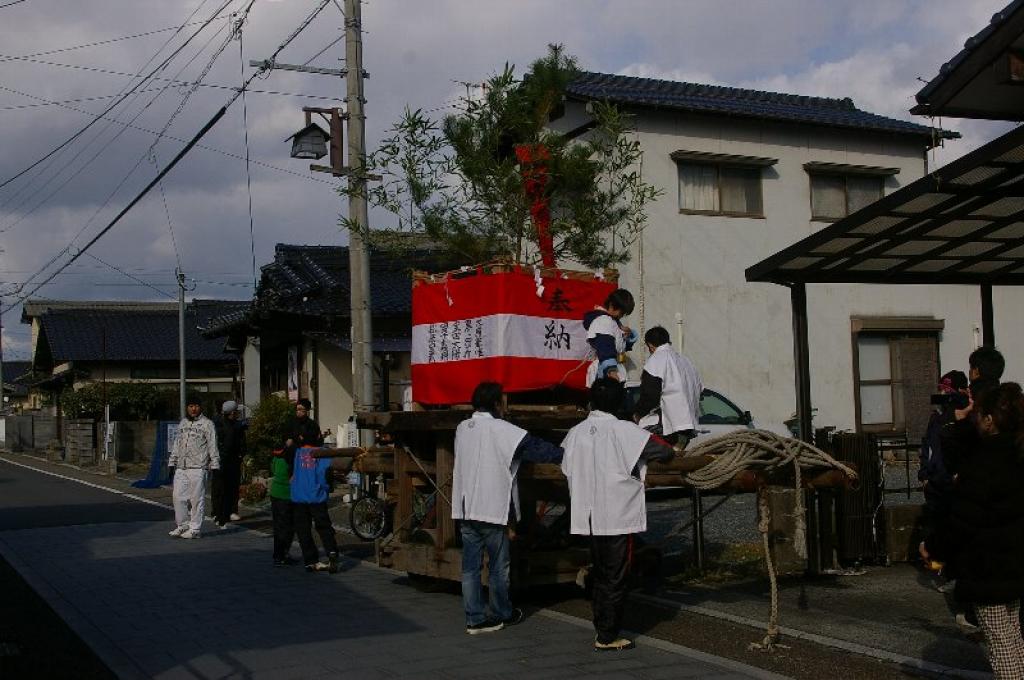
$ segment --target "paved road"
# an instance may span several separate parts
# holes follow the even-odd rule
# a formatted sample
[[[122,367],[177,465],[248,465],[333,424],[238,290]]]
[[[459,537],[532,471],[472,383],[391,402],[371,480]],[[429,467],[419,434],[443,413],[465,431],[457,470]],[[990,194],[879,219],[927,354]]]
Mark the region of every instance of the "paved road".
[[[0,462],[0,552],[121,678],[314,678],[323,677],[384,678],[521,678],[680,678],[684,677],[731,678],[779,677],[753,668],[653,639],[624,654],[597,654],[590,649],[593,634],[587,622],[551,612],[533,612],[522,625],[491,635],[468,637],[462,629],[461,601],[454,595],[421,593],[405,585],[400,575],[352,560],[339,575],[308,574],[300,570],[270,568],[270,538],[244,529],[209,533],[199,542],[168,538],[170,511],[110,493]]]

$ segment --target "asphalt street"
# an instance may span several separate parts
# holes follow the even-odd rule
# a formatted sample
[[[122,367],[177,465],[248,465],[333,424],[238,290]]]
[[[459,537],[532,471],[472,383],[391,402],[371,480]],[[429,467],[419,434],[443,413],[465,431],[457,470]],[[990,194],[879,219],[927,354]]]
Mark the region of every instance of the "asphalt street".
[[[776,674],[660,639],[640,638],[637,650],[611,657],[592,652],[593,631],[586,618],[530,607],[525,623],[486,637],[464,635],[460,598],[451,594],[419,592],[407,585],[403,576],[349,558],[341,574],[308,574],[299,569],[272,569],[268,537],[241,527],[210,532],[197,542],[168,538],[171,510],[122,495],[0,461],[0,555],[45,602],[43,608],[67,622],[72,635],[32,635],[42,640],[16,640],[22,665],[3,668],[33,669],[27,677],[140,678],[399,678],[553,677],[632,678],[780,678]],[[74,647],[74,635],[86,643],[77,654],[41,665],[37,661],[55,647]],[[114,675],[87,664],[93,652]],[[0,633],[17,635],[22,625]]]

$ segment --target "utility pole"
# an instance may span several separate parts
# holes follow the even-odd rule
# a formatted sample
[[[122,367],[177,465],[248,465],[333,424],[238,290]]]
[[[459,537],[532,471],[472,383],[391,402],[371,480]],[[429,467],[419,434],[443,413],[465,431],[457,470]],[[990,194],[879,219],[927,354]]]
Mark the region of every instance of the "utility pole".
[[[176,271],[179,293],[179,308],[178,312],[179,322],[179,405],[180,420],[186,418],[186,366],[185,343],[185,275],[180,269]]]
[[[361,23],[361,0],[345,0],[345,30],[349,163],[349,250],[351,285],[350,307],[351,311],[351,334],[353,358],[353,386],[355,410],[370,408],[373,404],[372,321],[370,305],[370,272],[368,243],[365,237],[368,227],[367,178],[365,172],[365,115],[364,110]]]
[[[329,172],[336,176],[347,176],[349,184],[349,205],[348,214],[349,236],[350,302],[354,411],[371,408],[374,404],[369,249],[366,236],[368,229],[368,204],[366,186],[369,179],[380,180],[379,176],[367,175],[365,167],[365,123],[363,81],[369,75],[363,70],[362,55],[361,0],[345,0],[345,69],[335,69],[280,63],[268,60],[250,60],[250,66],[268,70],[284,70],[346,77],[346,112],[348,139],[348,167],[340,167],[340,154],[333,154],[331,166],[310,165],[312,171]],[[308,118],[310,113],[330,114],[332,125],[332,146],[338,142],[333,130],[341,114],[333,110],[308,108],[303,109]],[[294,156],[301,159],[309,156]]]

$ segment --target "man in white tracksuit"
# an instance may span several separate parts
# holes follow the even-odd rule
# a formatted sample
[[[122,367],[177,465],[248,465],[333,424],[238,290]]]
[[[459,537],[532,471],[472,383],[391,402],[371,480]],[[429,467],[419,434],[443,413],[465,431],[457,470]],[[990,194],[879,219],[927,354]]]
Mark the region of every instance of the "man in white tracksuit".
[[[181,420],[168,462],[173,472],[173,500],[176,526],[168,535],[188,539],[199,538],[204,517],[207,470],[217,470],[221,466],[214,423],[202,413],[202,407],[199,398],[191,395],[187,401],[185,418]]]
[[[463,544],[462,571],[462,587],[467,633],[473,635],[496,631],[523,620],[522,610],[512,607],[509,597],[509,569],[510,565],[508,525],[511,518],[519,519],[518,496],[516,476],[521,462],[559,463],[562,459],[562,449],[535,436],[501,418],[502,386],[492,381],[478,384],[472,396],[474,414],[457,427],[455,439],[455,461],[452,488],[452,518],[458,520]],[[482,595],[481,573],[485,551],[488,558],[489,580],[489,615]]]
[[[682,448],[695,436],[699,420],[699,407],[703,386],[699,373],[691,360],[674,349],[670,343],[670,336],[667,329],[656,325],[645,333],[644,340],[651,354],[645,364],[641,378],[640,395],[635,410],[635,419],[640,426],[662,436],[669,442]]]
[[[562,443],[564,451],[562,470],[567,479],[570,493],[570,534],[590,536],[593,586],[592,608],[596,636],[594,647],[598,651],[630,649],[633,641],[620,636],[629,565],[631,535],[646,531],[646,515],[644,479],[648,461],[668,461],[675,453],[665,441],[631,422],[620,420],[613,414],[620,412],[625,398],[625,386],[611,377],[598,379],[590,388],[591,411],[587,419],[571,429]]]

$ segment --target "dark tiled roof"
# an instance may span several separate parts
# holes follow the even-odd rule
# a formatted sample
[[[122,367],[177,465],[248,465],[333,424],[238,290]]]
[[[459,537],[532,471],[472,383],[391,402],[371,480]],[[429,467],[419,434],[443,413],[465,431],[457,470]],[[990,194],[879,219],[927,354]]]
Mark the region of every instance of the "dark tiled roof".
[[[120,311],[79,309],[47,312],[41,316],[41,342],[45,339],[55,364],[70,361],[176,361],[178,357],[178,316],[176,310],[158,311]],[[223,341],[202,338],[197,327],[200,318],[217,312],[215,301],[202,301],[202,304],[189,304],[186,314],[186,359],[190,361],[229,361],[235,358],[223,352]],[[225,303],[224,312],[230,306],[239,303]]]
[[[924,85],[916,95],[917,106],[911,111],[924,115],[935,114],[942,115],[942,111],[929,110],[929,105],[934,103],[932,99],[957,69],[964,65],[977,52],[979,62],[975,68],[979,70],[989,67],[993,58],[1012,46],[1020,37],[1019,23],[1015,21],[1016,14],[1024,9],[1024,0],[1013,0],[1004,8],[993,15],[989,23],[977,33],[966,40],[963,49],[940,67],[938,75]],[[949,97],[939,97],[947,101]]]
[[[31,362],[27,361],[3,361],[2,381],[5,392],[16,397],[24,396],[28,394],[28,388],[25,384],[14,382],[19,378],[26,375],[31,369]]]
[[[839,99],[796,95],[730,87],[598,73],[584,72],[566,88],[571,97],[589,100],[604,100],[619,104],[670,109],[681,111],[793,122],[836,127],[914,135],[931,138],[932,130],[926,126],[874,114],[858,109],[850,98]],[[942,131],[944,138],[959,137],[958,132]]]
[[[27,361],[3,361],[3,369],[2,378],[4,383],[12,383],[18,378],[29,372],[31,368],[31,362]]]
[[[346,317],[350,316],[349,257],[348,248],[337,246],[304,246],[277,244],[274,262],[263,267],[257,295],[257,308],[295,314]],[[452,262],[437,249],[410,251],[399,256],[375,250],[371,252],[371,303],[374,316],[395,316],[411,313],[411,273],[412,269],[438,270],[450,268]]]

